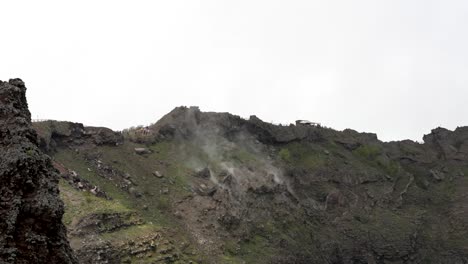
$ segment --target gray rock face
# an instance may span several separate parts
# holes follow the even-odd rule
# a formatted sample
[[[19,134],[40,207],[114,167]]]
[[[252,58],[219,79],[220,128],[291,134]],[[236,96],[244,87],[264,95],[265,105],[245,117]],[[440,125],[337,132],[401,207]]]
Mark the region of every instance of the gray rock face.
[[[201,131],[206,134],[211,134],[222,135],[228,138],[241,132],[249,133],[256,136],[258,140],[264,143],[286,143],[299,140],[320,141],[322,133],[318,132],[327,129],[313,126],[296,126],[292,125],[288,126],[279,126],[264,122],[254,115],[247,120],[237,116],[227,113],[202,112],[196,107],[177,107],[172,111],[156,123],[151,129],[156,132],[155,134],[164,138],[178,136],[188,139],[194,136]]]
[[[442,159],[447,160],[468,161],[468,127],[458,127],[455,131],[451,131],[444,128],[439,128],[435,129],[429,134],[424,136],[424,142],[431,147],[436,150],[438,157]]]
[[[98,145],[107,145],[114,146],[120,144],[123,140],[121,133],[112,131],[111,129],[99,127],[86,127],[79,123],[49,120],[50,121],[37,122],[33,124],[34,129],[37,131],[39,139],[39,145],[42,150],[47,153],[54,152],[57,147],[65,145],[74,147]]]
[[[135,148],[134,150],[136,154],[140,155],[151,154],[151,151],[149,149],[145,148]]]
[[[375,134],[358,132],[349,129],[338,131],[324,127],[290,125],[284,126],[266,123],[254,116],[247,120],[227,113],[204,113],[195,108],[178,107],[151,127],[157,135],[197,144],[211,157],[232,170],[221,174],[213,170],[213,176],[217,175],[222,187],[209,194],[204,190],[210,189],[208,168],[193,174],[195,195],[178,205],[178,211],[183,212],[181,219],[193,230],[203,232],[208,239],[216,240],[218,236],[251,239],[252,234],[262,234],[267,244],[279,252],[266,263],[468,263],[467,237],[468,215],[468,178],[468,127],[462,127],[452,131],[440,127],[424,137],[424,144],[410,141],[380,142]],[[251,151],[254,157],[234,155],[237,146]],[[206,223],[212,223],[214,231],[205,231]],[[290,238],[279,239],[278,233],[290,234]],[[261,168],[279,168],[262,174]],[[273,173],[281,176],[279,181],[274,181]]]
[[[122,135],[119,133],[115,132],[108,128],[98,127],[85,127],[86,136],[87,135],[91,138],[94,144],[99,145],[116,145],[120,143],[123,139]]]
[[[26,89],[24,83],[19,79],[15,79],[8,82],[0,82],[0,236],[0,263],[77,263],[66,237],[66,230],[61,221],[64,210],[62,202],[59,198],[58,187],[58,175],[51,163],[50,159],[39,151],[36,132],[32,129],[30,116],[25,95]]]

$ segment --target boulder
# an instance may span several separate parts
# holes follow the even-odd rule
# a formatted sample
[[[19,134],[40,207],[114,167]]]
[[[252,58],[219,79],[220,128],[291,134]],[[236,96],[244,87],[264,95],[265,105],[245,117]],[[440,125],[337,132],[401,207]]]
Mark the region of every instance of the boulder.
[[[141,192],[140,192],[134,187],[130,187],[129,189],[129,193],[136,197],[137,198],[143,197],[142,196]]]
[[[150,150],[147,148],[135,148],[134,150],[136,154],[140,155],[151,154],[151,150]]]
[[[86,134],[92,138],[93,142],[97,145],[117,145],[122,142],[123,142],[123,137],[121,133],[112,131],[112,130],[107,128],[101,127],[85,127]]]
[[[155,171],[154,170],[153,175],[159,178],[163,178],[164,175],[159,171]]]
[[[195,173],[194,174],[193,176],[204,179],[210,179],[211,175],[211,173],[209,169],[207,168],[205,168],[200,170]]]
[[[444,173],[437,170],[432,169],[431,171],[430,169],[430,173],[433,178],[437,181],[442,181],[445,177]]]

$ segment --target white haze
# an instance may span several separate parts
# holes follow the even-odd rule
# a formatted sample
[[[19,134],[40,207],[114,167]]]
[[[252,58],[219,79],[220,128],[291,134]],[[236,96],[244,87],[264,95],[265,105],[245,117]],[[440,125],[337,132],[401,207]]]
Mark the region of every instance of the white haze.
[[[230,193],[239,196],[243,195],[250,187],[255,188],[266,186],[273,188],[279,184],[285,184],[291,194],[295,194],[283,175],[283,170],[275,166],[274,162],[269,156],[267,146],[263,145],[254,137],[249,133],[240,132],[236,133],[234,137],[228,140],[223,134],[224,129],[219,126],[218,122],[214,122],[207,124],[199,124],[195,121],[193,109],[189,109],[184,116],[178,119],[182,128],[175,133],[176,142],[185,142],[181,138],[185,138],[189,135],[180,132],[186,130],[190,131],[190,144],[179,144],[179,153],[182,153],[182,159],[184,159],[186,167],[199,172],[207,168],[210,172],[210,179],[213,184],[221,188],[229,188],[223,183],[224,179],[218,179],[220,170],[227,172],[237,182],[237,188],[230,190]],[[250,168],[249,164],[255,163],[255,169]],[[243,156],[244,161],[239,161],[239,155]],[[196,149],[201,152],[196,153]],[[236,160],[240,162],[233,162]]]
[[[177,105],[198,105],[202,110],[230,112],[245,117],[254,114],[266,121],[289,123],[297,119],[309,119],[337,129],[351,128],[361,131],[376,132],[382,140],[410,139],[419,140],[434,127],[441,126],[453,129],[457,126],[468,125],[468,86],[468,1],[395,0],[339,1],[138,1],[15,1],[0,2],[0,80],[21,77],[28,86],[28,99],[33,117],[81,122],[90,125],[106,126],[118,130],[135,125],[153,123]]]

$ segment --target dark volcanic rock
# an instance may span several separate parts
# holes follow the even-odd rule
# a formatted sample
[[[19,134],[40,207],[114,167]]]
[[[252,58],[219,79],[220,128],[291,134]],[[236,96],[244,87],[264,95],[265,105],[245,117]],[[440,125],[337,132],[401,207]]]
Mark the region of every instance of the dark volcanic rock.
[[[88,243],[81,248],[77,250],[77,254],[80,258],[80,263],[106,264],[121,263],[121,253],[108,242],[102,242],[88,241]]]
[[[435,150],[436,150],[438,157],[444,160],[449,160],[468,161],[468,127],[458,127],[455,131],[451,131],[447,129],[439,127],[431,131],[431,134],[425,135],[424,138],[424,142]]]
[[[211,175],[211,173],[209,169],[210,168],[204,168],[200,170],[195,173],[194,174],[195,177],[197,177],[205,179],[210,179]]]
[[[249,120],[244,119],[238,116],[227,113],[205,112],[201,112],[198,107],[178,107],[165,116],[154,125],[149,128],[157,133],[156,134],[163,138],[182,137],[180,138],[190,139],[198,135],[203,131],[204,136],[217,135],[221,135],[229,140],[240,133],[249,133],[254,136],[260,141],[264,143],[279,144],[302,140],[313,141],[321,141],[323,138],[323,133],[328,130],[320,127],[308,126],[296,126],[292,125],[288,126],[270,124],[261,120],[255,116],[251,116]]]
[[[77,263],[66,237],[66,230],[61,221],[64,210],[62,202],[59,198],[58,184],[58,175],[51,163],[50,159],[39,151],[36,133],[32,128],[30,114],[26,100],[24,83],[19,79],[15,79],[8,82],[0,82],[0,217],[0,263]]]
[[[36,131],[38,135],[40,149],[48,153],[54,152],[58,146],[72,146],[74,147],[86,145],[96,146],[103,145],[107,145],[114,146],[119,144],[123,141],[123,137],[121,133],[112,131],[111,129],[99,127],[85,127],[83,124],[70,122],[49,120],[50,121],[37,122],[33,124],[33,127]]]
[[[85,129],[86,135],[90,136],[93,142],[97,145],[114,145],[118,144],[123,141],[123,138],[121,134],[117,132],[115,132],[108,128],[100,127],[85,127]]]

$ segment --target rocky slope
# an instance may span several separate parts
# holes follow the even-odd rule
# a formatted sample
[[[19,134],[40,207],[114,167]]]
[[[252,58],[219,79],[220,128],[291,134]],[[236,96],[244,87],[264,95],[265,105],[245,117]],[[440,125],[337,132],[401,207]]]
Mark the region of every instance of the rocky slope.
[[[65,222],[69,230],[69,238],[82,263],[369,263],[468,263],[468,220],[468,128],[459,128],[454,131],[438,128],[425,136],[423,144],[407,141],[385,143],[378,140],[376,135],[349,130],[337,131],[329,128],[301,125],[279,126],[263,122],[254,115],[247,120],[227,113],[205,113],[196,108],[179,107],[151,126],[130,129],[119,133],[102,128],[91,128],[75,123],[50,121],[34,124],[39,134],[42,148],[51,155],[62,176],[60,187],[66,205]]]
[[[18,79],[14,79],[7,82],[0,81],[0,214],[0,263],[77,263],[66,237],[66,230],[61,221],[64,210],[63,204],[59,197],[58,182],[58,175],[51,162],[50,158],[42,153],[38,147],[36,132],[32,129],[30,115],[27,105],[25,94],[26,89],[24,83]]]

